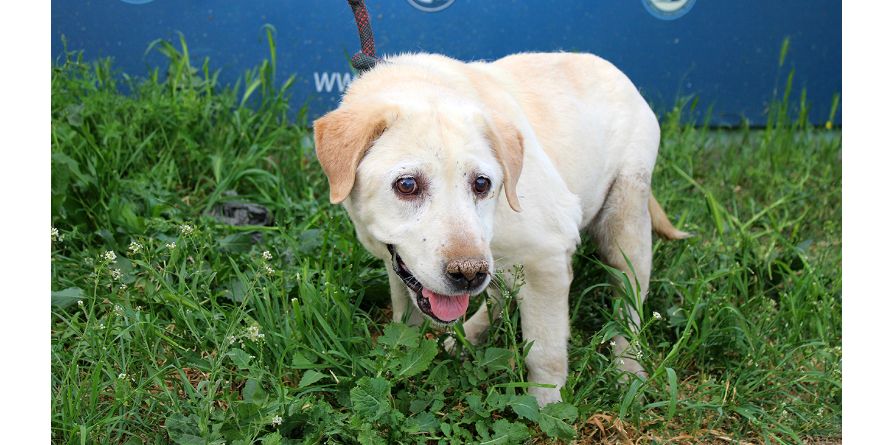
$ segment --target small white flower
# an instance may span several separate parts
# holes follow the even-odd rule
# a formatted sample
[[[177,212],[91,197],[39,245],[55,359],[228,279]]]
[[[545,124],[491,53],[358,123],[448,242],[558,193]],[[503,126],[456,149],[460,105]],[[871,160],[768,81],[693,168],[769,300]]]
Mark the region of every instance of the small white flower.
[[[653,318],[656,320],[660,320],[662,319],[662,315],[658,312],[654,311],[653,314]]]
[[[84,303],[83,300],[78,300],[77,303],[78,306],[82,307]]]
[[[260,332],[260,328],[258,325],[254,325],[247,328],[245,336],[249,339],[253,341],[260,341],[264,338],[264,334]]]
[[[274,416],[271,423],[272,423],[272,425],[276,427],[282,424],[283,418],[278,415],[279,416]]]
[[[236,336],[232,335],[231,335],[227,337],[229,344],[232,344],[236,342],[237,338]]]
[[[275,271],[270,265],[265,265],[265,270],[268,275],[273,275]]]
[[[122,380],[126,378],[127,374],[125,373],[121,373],[119,374],[118,375],[118,379]]]
[[[609,342],[610,346],[610,347],[614,348],[616,347],[616,343],[615,341],[611,341]]]
[[[122,277],[122,273],[121,269],[117,268],[116,269],[112,269],[110,272],[112,277],[114,280],[118,280]]]
[[[166,246],[168,249],[173,250],[176,248],[176,243],[174,242],[170,243],[167,243]]]
[[[57,228],[53,227],[51,229],[51,238],[53,242],[58,241],[60,241],[59,242],[63,240],[63,235],[61,235]]]
[[[266,260],[271,260],[273,257],[271,253],[267,250],[262,253],[262,257]]]
[[[115,304],[113,309],[116,315],[121,316],[125,313],[124,312],[123,307],[118,304]]]
[[[192,226],[188,224],[183,224],[179,226],[180,233],[184,236],[188,236],[192,234],[194,230]]]
[[[121,284],[120,289],[121,291],[125,291],[127,289],[127,285],[124,283],[125,284]]]
[[[138,253],[142,250],[143,246],[139,243],[134,241],[132,241],[129,246],[128,249],[131,254],[136,254]]]
[[[99,327],[97,327],[101,330],[104,330],[105,328],[105,327],[104,323],[100,323]]]
[[[112,251],[106,251],[103,255],[104,259],[110,262],[116,262],[116,254]]]
[[[642,359],[643,355],[643,353],[640,347],[639,341],[633,341],[631,344],[631,348],[635,353],[635,358],[638,360]]]

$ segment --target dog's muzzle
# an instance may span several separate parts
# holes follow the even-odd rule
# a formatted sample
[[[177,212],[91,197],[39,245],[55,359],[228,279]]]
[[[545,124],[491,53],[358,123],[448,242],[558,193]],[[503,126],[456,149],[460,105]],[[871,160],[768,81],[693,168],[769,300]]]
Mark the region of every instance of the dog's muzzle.
[[[416,278],[405,264],[393,245],[388,244],[387,247],[392,257],[392,267],[397,275],[414,294],[417,307],[427,316],[435,322],[445,325],[453,323],[459,318],[465,315],[471,294],[467,291],[472,289],[478,292],[486,284],[488,273],[488,264],[484,261],[480,262],[455,264],[447,265],[446,275],[449,282],[457,291],[451,294],[438,293],[427,288]]]

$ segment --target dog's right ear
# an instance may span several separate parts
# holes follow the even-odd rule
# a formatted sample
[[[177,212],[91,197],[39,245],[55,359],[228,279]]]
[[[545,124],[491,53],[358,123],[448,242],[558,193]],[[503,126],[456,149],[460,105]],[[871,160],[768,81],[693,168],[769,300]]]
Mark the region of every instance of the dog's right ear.
[[[328,179],[330,190],[330,200],[334,205],[342,202],[350,193],[354,185],[357,166],[372,143],[380,136],[395,117],[395,110],[390,106],[379,104],[360,105],[352,104],[335,110],[314,121],[314,136],[317,157]]]
[[[518,198],[516,186],[522,170],[524,151],[522,135],[515,125],[498,115],[493,113],[488,129],[490,133],[488,137],[491,141],[493,150],[503,169],[504,175],[504,191],[510,207],[516,212],[520,212],[521,208]]]

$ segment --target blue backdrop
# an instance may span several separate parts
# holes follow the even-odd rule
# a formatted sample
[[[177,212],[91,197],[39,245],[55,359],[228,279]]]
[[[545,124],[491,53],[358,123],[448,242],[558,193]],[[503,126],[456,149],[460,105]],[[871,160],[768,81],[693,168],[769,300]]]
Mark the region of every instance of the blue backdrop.
[[[841,2],[832,0],[525,0],[367,0],[380,54],[413,51],[439,52],[462,60],[493,59],[521,51],[587,51],[603,56],[625,71],[659,112],[672,107],[679,96],[697,96],[701,110],[712,109],[713,123],[731,125],[745,117],[755,124],[765,123],[765,110],[777,87],[780,92],[789,71],[795,69],[794,89],[806,88],[813,123],[826,122],[834,95],[841,92]],[[262,25],[271,24],[277,29],[278,81],[296,74],[295,103],[307,102],[312,117],[334,108],[350,75],[347,56],[360,48],[353,17],[345,0],[78,0],[52,0],[53,60],[62,55],[62,34],[67,38],[69,49],[84,50],[86,58],[112,57],[120,70],[136,76],[164,63],[161,55],[145,52],[149,43],[158,37],[177,41],[177,30],[185,35],[194,62],[208,56],[224,82],[231,82],[269,55]],[[783,66],[778,65],[783,39],[790,38],[790,48]],[[834,123],[842,122],[839,110]],[[428,7],[443,9],[427,13]]]

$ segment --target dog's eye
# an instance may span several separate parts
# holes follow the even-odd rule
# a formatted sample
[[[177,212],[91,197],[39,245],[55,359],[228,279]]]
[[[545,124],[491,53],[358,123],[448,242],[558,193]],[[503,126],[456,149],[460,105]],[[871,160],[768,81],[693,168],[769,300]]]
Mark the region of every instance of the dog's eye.
[[[394,187],[399,194],[406,195],[413,195],[418,193],[419,189],[418,183],[414,177],[403,177],[396,180]]]
[[[474,180],[473,187],[475,194],[480,195],[484,195],[488,192],[491,187],[491,181],[488,177],[480,176]]]

